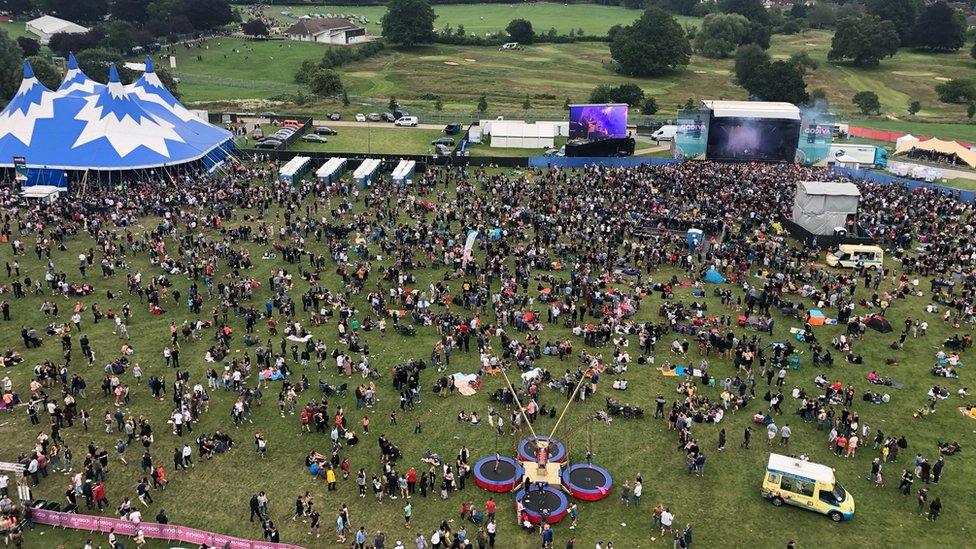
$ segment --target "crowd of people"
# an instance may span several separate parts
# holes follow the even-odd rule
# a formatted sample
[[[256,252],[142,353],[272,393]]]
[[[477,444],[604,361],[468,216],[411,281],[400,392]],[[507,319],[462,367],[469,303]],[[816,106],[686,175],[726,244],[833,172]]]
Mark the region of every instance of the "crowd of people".
[[[131,492],[142,507],[152,505],[152,490],[165,490],[172,478],[161,464],[173,436],[173,474],[216,458],[237,445],[228,433],[253,429],[255,452],[261,459],[273,454],[278,434],[267,425],[253,425],[265,392],[277,392],[277,411],[282,418],[295,416],[295,432],[320,438],[321,449],[308,454],[304,469],[324,480],[328,493],[342,480],[356,483],[359,497],[402,501],[403,529],[412,529],[413,495],[451,499],[467,489],[473,459],[462,438],[458,447],[405,456],[396,441],[370,422],[377,400],[399,401],[388,417],[390,429],[409,419],[413,435],[422,435],[424,414],[414,408],[422,400],[478,390],[483,380],[503,372],[517,381],[493,394],[483,413],[461,411],[457,420],[478,428],[485,419],[487,434],[522,436],[524,424],[555,416],[557,399],[586,399],[603,390],[605,376],[620,376],[636,364],[648,367],[660,361],[662,375],[675,374],[673,361],[694,374],[679,384],[669,411],[662,393],[655,414],[675,434],[691,475],[705,476],[706,451],[695,424],[717,424],[743,408],[789,453],[790,425],[777,426],[791,395],[799,418],[826,432],[838,456],[854,457],[873,432],[854,408],[854,384],[818,383],[820,395],[786,387],[803,353],[822,368],[834,363],[827,345],[807,323],[795,341],[771,342],[775,315],[793,314],[804,302],[833,313],[851,328],[833,348],[854,357],[865,339],[864,316],[925,290],[919,277],[928,277],[933,319],[959,335],[952,339],[956,361],[973,344],[976,233],[971,222],[973,206],[948,193],[858,181],[862,196],[855,223],[889,250],[898,268],[838,272],[819,264],[819,250],[791,243],[778,228],[798,180],[841,180],[836,173],[788,164],[722,164],[697,161],[668,166],[503,172],[475,168],[431,168],[408,187],[381,180],[362,190],[348,182],[275,182],[272,167],[237,164],[210,179],[189,172],[169,178],[134,180],[122,186],[92,185],[48,206],[22,204],[11,187],[0,192],[7,279],[0,284],[3,323],[21,331],[21,345],[8,338],[4,367],[34,361],[33,375],[5,376],[3,409],[23,408],[32,428],[42,430],[18,458],[33,485],[53,472],[70,474],[67,503],[101,511],[116,462],[126,467],[134,453],[145,477]],[[472,496],[463,495],[462,525],[444,520],[430,533],[418,533],[416,548],[494,547],[503,528],[493,511],[470,513]],[[366,517],[352,517],[347,506],[335,507],[335,537],[354,547],[384,549],[389,543]],[[416,358],[389,366],[370,351],[380,340],[410,347],[417,332],[436,333],[436,343]],[[135,309],[170,320],[161,355],[133,347],[144,316]],[[104,432],[116,441],[114,448],[89,444],[76,469],[74,448],[84,447],[94,407],[104,408]],[[308,522],[309,535],[319,536],[323,508],[310,493],[298,495],[292,519]],[[250,498],[251,521],[262,521],[265,540],[280,541],[265,492]],[[883,437],[878,430],[874,449],[886,449],[870,479],[882,484],[882,463],[894,462],[905,437]],[[459,386],[446,372],[453,360],[478,364],[474,380]],[[375,436],[378,450],[370,462],[351,466],[353,447]],[[698,281],[713,268],[731,282],[710,297]],[[128,487],[111,486],[120,516],[133,520]],[[662,504],[653,512],[654,528],[670,531],[674,515]],[[195,426],[207,414],[225,417],[213,434],[195,432]],[[689,227],[705,230],[707,241],[690,252],[684,233]],[[622,488],[622,500],[640,505],[641,480]],[[690,547],[692,525],[673,533],[675,547]],[[118,348],[92,346],[88,337],[110,333]],[[60,358],[37,359],[39,350],[60,342]],[[255,262],[274,261],[267,279],[255,278]],[[565,340],[539,333],[551,325],[568,331]],[[126,412],[136,400],[154,414]],[[350,391],[355,395],[355,409],[338,403]],[[948,356],[937,358],[940,376],[951,366]],[[551,528],[541,528],[544,546],[553,546]],[[626,379],[612,377],[612,388],[627,391]],[[474,248],[465,247],[468,231],[478,231]],[[24,304],[42,301],[40,318]],[[102,393],[85,391],[100,377]],[[69,248],[84,250],[76,259],[65,256]],[[158,365],[141,385],[148,362]],[[745,428],[742,446],[748,449],[751,427]],[[690,287],[692,302],[676,290]],[[905,323],[917,337],[919,322]],[[725,427],[716,450],[725,449]]]

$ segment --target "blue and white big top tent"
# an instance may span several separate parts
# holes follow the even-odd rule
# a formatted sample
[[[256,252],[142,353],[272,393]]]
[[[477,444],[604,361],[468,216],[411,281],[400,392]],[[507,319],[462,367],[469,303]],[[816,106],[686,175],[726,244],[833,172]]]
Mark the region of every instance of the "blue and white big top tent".
[[[121,172],[162,169],[200,161],[207,170],[219,164],[233,151],[233,136],[230,132],[199,119],[178,102],[162,84],[149,58],[144,73],[139,80],[127,87],[122,85],[115,65],[110,66],[108,84],[95,82],[82,72],[72,54],[68,62],[68,73],[58,91],[51,91],[37,80],[29,63],[25,60],[23,81],[16,95],[0,113],[0,168],[13,168],[15,157],[22,157],[27,167],[28,179],[23,186],[39,184],[66,186],[69,172]]]

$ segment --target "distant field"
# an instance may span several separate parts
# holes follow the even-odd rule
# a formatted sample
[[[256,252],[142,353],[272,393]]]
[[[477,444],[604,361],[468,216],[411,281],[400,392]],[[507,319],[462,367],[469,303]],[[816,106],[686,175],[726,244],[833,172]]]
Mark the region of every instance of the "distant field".
[[[640,15],[640,11],[620,7],[589,4],[529,3],[525,4],[474,4],[433,6],[437,17],[434,27],[441,29],[448,25],[455,30],[461,24],[467,32],[479,35],[503,33],[505,28],[512,19],[521,18],[529,20],[538,34],[554,27],[561,35],[582,28],[587,35],[603,35],[615,24],[629,24]],[[272,6],[266,9],[265,13],[276,17],[286,24],[294,23],[297,17],[306,14],[340,14],[366,17],[369,21],[367,28],[369,33],[378,35],[381,31],[379,21],[386,12],[386,6],[338,6],[321,5],[317,6]],[[699,26],[700,20],[696,18],[679,17],[679,21],[684,25]],[[293,16],[282,15],[281,11],[291,11]]]
[[[0,23],[0,29],[3,29],[10,37],[15,39],[21,36],[29,36],[36,39],[36,36],[26,31],[25,22],[19,21],[4,23]]]
[[[502,114],[509,116],[563,113],[563,103],[587,101],[590,91],[599,84],[635,83],[658,101],[662,119],[671,116],[688,98],[746,99],[746,92],[733,82],[733,61],[693,57],[687,69],[659,78],[629,78],[614,72],[606,43],[583,42],[570,44],[535,44],[518,51],[437,44],[407,49],[389,48],[377,56],[342,67],[340,71],[353,103],[383,104],[393,95],[411,109],[434,112],[435,102],[430,93],[441,98],[443,112],[470,116],[481,94],[488,96],[488,116]],[[976,125],[946,122],[966,121],[964,106],[940,104],[933,89],[942,78],[976,78],[976,62],[968,57],[968,49],[954,54],[922,54],[905,49],[873,70],[826,62],[831,35],[823,31],[809,31],[797,35],[773,37],[770,53],[775,58],[785,59],[795,52],[808,52],[820,65],[807,74],[808,90],[824,89],[833,111],[852,124],[976,142]],[[178,51],[177,75],[181,78],[181,89],[187,102],[212,102],[269,98],[303,88],[293,82],[294,73],[304,59],[320,59],[329,46],[285,41],[256,42],[227,37],[208,41],[204,47]],[[876,91],[882,102],[884,117],[855,116],[852,96],[862,90]],[[334,101],[297,107],[302,110],[321,113],[336,108]],[[909,99],[919,99],[924,109],[913,118],[905,111]],[[526,112],[522,106],[527,97],[532,107]]]

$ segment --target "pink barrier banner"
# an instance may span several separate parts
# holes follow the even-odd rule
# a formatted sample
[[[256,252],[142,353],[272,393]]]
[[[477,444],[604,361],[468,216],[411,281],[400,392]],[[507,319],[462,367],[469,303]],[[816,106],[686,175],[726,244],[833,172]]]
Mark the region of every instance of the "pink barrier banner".
[[[228,544],[231,549],[304,549],[296,545],[249,540],[177,525],[164,525],[156,523],[143,522],[138,525],[129,521],[114,518],[58,512],[48,510],[34,509],[32,516],[33,522],[51,526],[107,533],[114,529],[118,535],[134,536],[139,528],[146,538],[161,539],[172,541],[176,540],[197,545],[204,544],[221,548]]]

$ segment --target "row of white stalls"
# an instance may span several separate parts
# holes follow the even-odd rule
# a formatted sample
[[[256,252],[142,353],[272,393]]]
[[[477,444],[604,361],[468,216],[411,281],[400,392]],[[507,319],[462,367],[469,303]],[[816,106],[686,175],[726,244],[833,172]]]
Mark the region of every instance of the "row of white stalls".
[[[315,176],[318,181],[328,185],[339,181],[348,169],[348,159],[340,157],[332,157],[315,171]],[[352,177],[354,182],[362,188],[369,186],[379,176],[382,166],[382,159],[364,159],[353,173]],[[279,180],[291,183],[299,181],[304,173],[310,169],[311,158],[298,156],[286,163],[279,171]],[[416,161],[410,160],[401,160],[392,172],[391,179],[398,184],[408,184],[414,179],[416,168]]]

